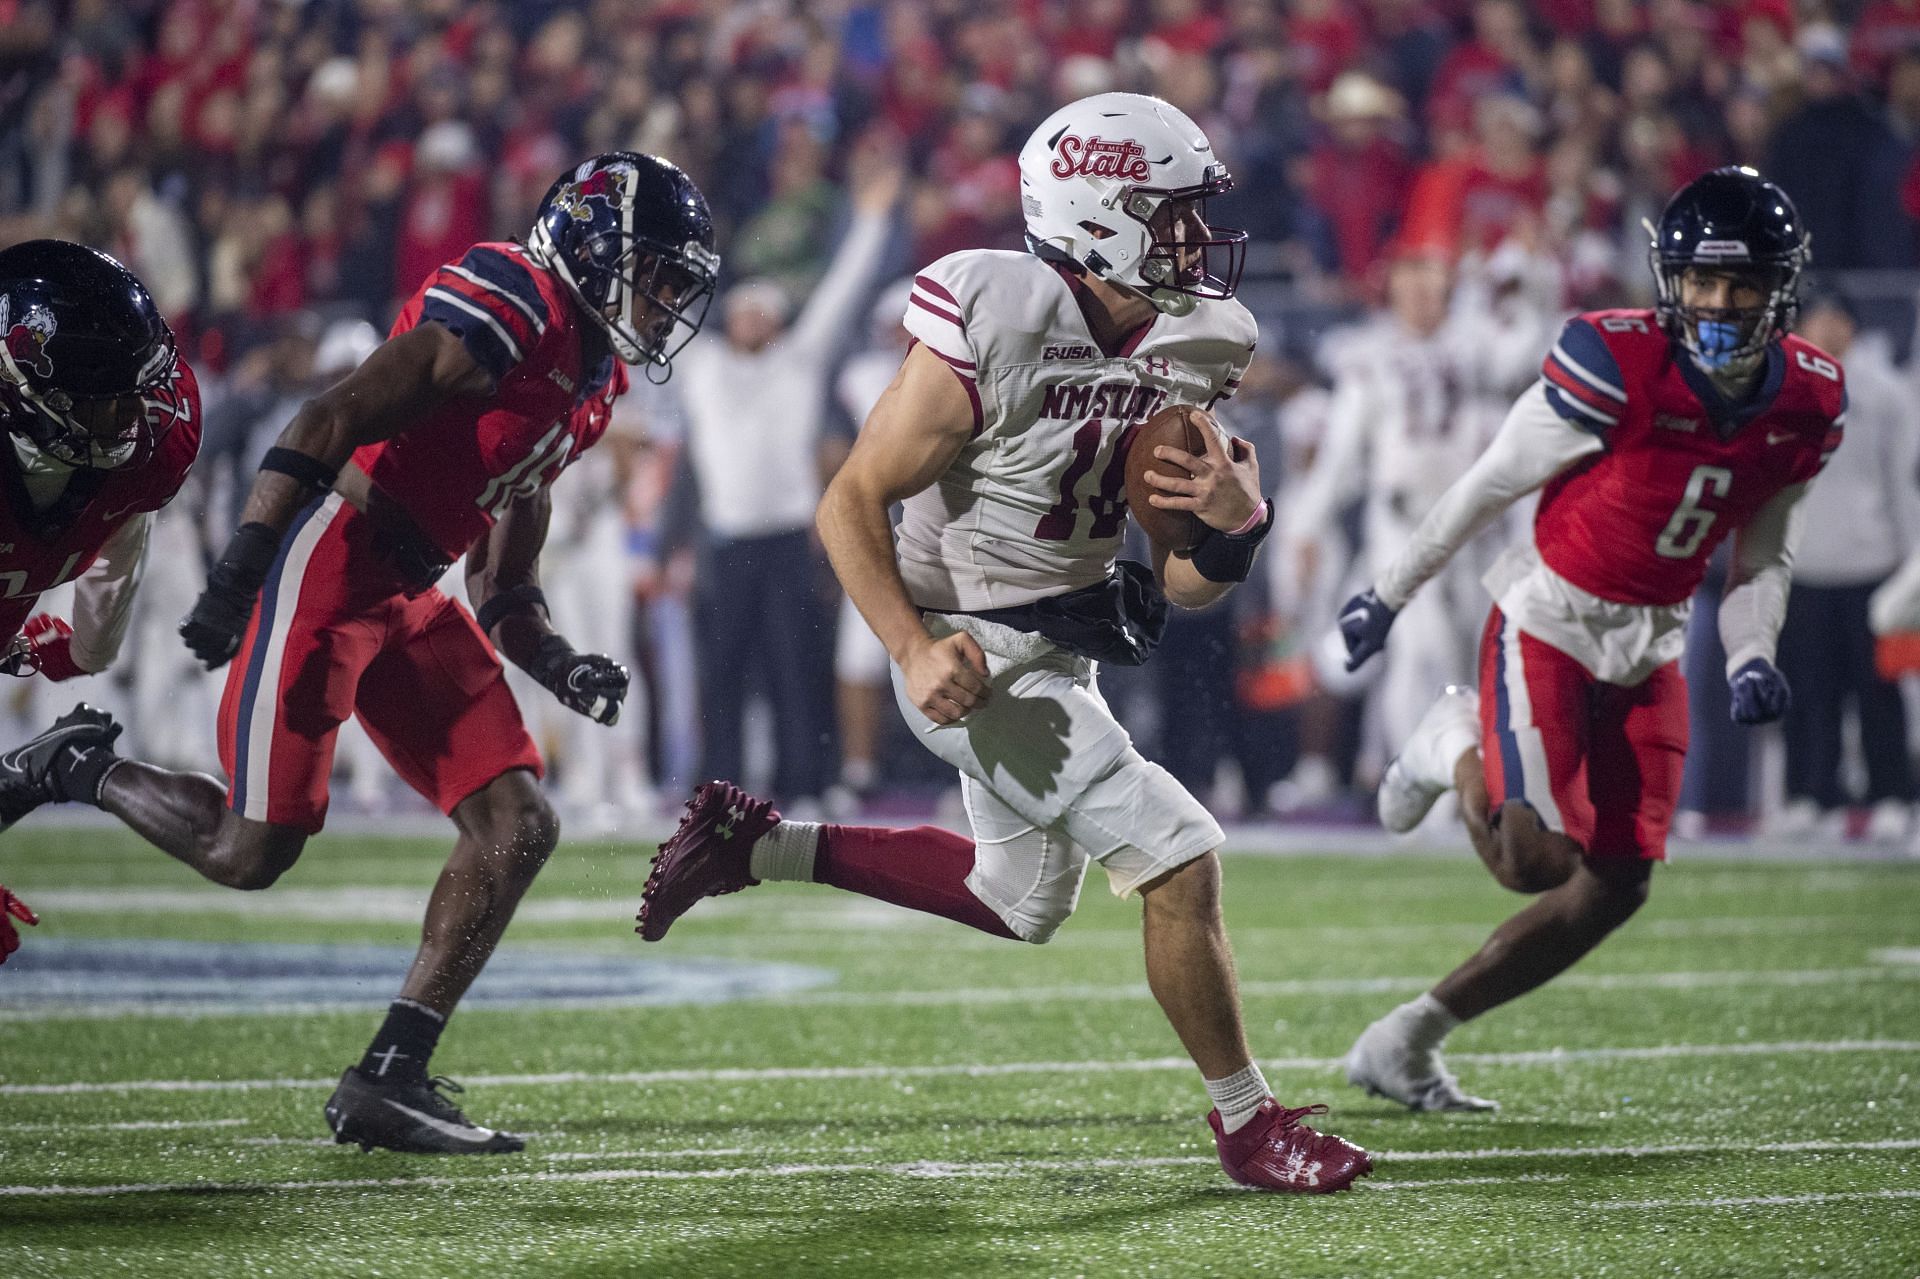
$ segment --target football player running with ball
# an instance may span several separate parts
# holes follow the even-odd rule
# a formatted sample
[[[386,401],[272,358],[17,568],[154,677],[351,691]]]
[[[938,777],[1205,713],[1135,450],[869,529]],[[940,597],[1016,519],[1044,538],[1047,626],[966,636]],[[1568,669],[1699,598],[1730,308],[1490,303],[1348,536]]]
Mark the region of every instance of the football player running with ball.
[[[1840,441],[1846,398],[1840,367],[1818,349],[1789,333],[1808,242],[1788,195],[1749,168],[1722,167],[1679,190],[1650,231],[1656,308],[1587,313],[1566,322],[1538,380],[1515,404],[1490,448],[1443,497],[1371,589],[1347,603],[1339,622],[1353,669],[1382,649],[1397,611],[1484,525],[1519,498],[1544,486],[1529,541],[1511,548],[1484,579],[1495,601],[1480,644],[1480,692],[1450,687],[1422,720],[1382,779],[1378,811],[1388,830],[1409,831],[1445,790],[1456,788],[1473,847],[1502,886],[1537,897],[1434,989],[1368,1026],[1346,1058],[1350,1082],[1419,1110],[1486,1110],[1495,1103],[1464,1093],[1437,1053],[1449,1030],[1541,985],[1586,955],[1647,900],[1653,864],[1663,859],[1687,744],[1686,689],[1679,665],[1690,601],[1717,544],[1732,534],[1732,567],[1719,617],[1735,721],[1765,724],[1785,713],[1790,689],[1772,661],[1788,595],[1795,515],[1802,495]]]
[[[230,788],[203,774],[175,773],[114,755],[105,743],[59,754],[56,797],[94,803],[209,879],[239,889],[265,889],[292,866],[323,823],[338,726],[355,714],[399,775],[453,819],[459,837],[429,901],[419,954],[360,1064],[347,1069],[324,1111],[338,1141],[426,1154],[518,1151],[523,1139],[469,1122],[426,1066],[448,1016],[484,964],[558,836],[558,822],[537,783],[543,765],[506,683],[497,649],[576,712],[612,725],[629,684],[626,669],[606,657],[579,653],[550,626],[537,574],[553,478],[602,436],[632,363],[664,381],[674,355],[699,329],[719,266],[705,198],[678,168],[647,155],[617,151],[592,158],[561,177],[546,194],[527,244],[483,243],[431,275],[402,310],[387,341],[348,377],[306,404],[265,457],[237,531],[180,631],[210,669],[231,662],[218,733]],[[437,578],[464,553],[472,615],[436,588]]]
[[[106,669],[121,649],[147,553],[151,513],[171,502],[192,468],[200,443],[200,403],[194,375],[177,354],[174,336],[141,283],[117,261],[92,249],[60,240],[37,240],[0,250],[0,421],[10,447],[0,454],[0,672],[60,681]],[[112,744],[120,731],[106,712],[81,705],[32,742],[0,755],[0,830],[44,803],[66,799],[56,761],[70,749]],[[24,903],[0,886],[0,962],[20,944],[12,922],[38,923]],[[33,611],[42,593],[77,578],[73,621]]]
[[[1116,562],[1126,516],[1125,447],[1128,431],[1167,404],[1209,405],[1231,393],[1252,352],[1256,324],[1233,296],[1245,235],[1208,228],[1203,204],[1231,184],[1204,135],[1184,114],[1158,99],[1112,92],[1069,104],[1040,125],[1018,157],[1030,252],[965,251],[940,260],[916,277],[904,321],[915,341],[820,504],[817,525],[842,584],[889,653],[899,709],[926,747],[958,769],[974,838],[931,827],[900,830],[783,821],[770,805],[723,781],[699,787],[676,834],[662,846],[644,894],[639,932],[656,941],[700,898],[772,880],[815,881],[945,917],[1003,938],[1045,943],[1073,910],[1089,860],[1101,863],[1116,894],[1142,896],[1147,974],[1152,991],[1205,1079],[1221,1162],[1233,1180],[1268,1190],[1339,1191],[1372,1169],[1365,1151],[1300,1122],[1325,1107],[1284,1108],[1272,1097],[1248,1049],[1220,910],[1219,825],[1171,776],[1139,755],[1097,691],[1098,661],[1141,662],[1164,624],[1166,602],[1202,608],[1245,579],[1272,519],[1250,450],[1217,434],[1203,457],[1162,446],[1154,505],[1197,515],[1209,532],[1188,558],[1155,547],[1153,567]],[[896,545],[887,512],[905,502]]]

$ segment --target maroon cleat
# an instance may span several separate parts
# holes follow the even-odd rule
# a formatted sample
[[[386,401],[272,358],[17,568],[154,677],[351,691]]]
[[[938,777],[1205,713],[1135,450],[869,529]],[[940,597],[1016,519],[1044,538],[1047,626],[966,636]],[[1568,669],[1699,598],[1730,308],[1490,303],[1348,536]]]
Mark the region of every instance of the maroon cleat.
[[[647,941],[662,940],[673,923],[703,897],[736,892],[759,883],[748,871],[752,844],[781,820],[769,801],[754,798],[730,783],[712,780],[697,787],[676,832],[661,844],[644,887],[636,931]]]
[[[1322,1133],[1299,1122],[1304,1115],[1327,1113],[1326,1105],[1287,1109],[1269,1096],[1252,1119],[1232,1133],[1224,1133],[1218,1110],[1210,1111],[1207,1118],[1213,1130],[1221,1163],[1228,1176],[1239,1184],[1257,1189],[1318,1195],[1348,1189],[1356,1179],[1373,1171],[1372,1159],[1365,1150],[1334,1135]]]

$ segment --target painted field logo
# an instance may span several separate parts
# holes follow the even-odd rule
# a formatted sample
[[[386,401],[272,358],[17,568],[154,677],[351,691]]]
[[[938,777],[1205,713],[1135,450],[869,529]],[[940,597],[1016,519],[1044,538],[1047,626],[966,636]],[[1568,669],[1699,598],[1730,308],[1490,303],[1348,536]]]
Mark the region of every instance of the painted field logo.
[[[298,1008],[372,1008],[385,1006],[413,960],[412,947],[35,938],[36,944],[8,958],[6,994],[9,1009],[107,1006],[136,1012],[271,1011]],[[560,949],[507,946],[494,956],[462,1004],[467,1007],[642,1006],[709,1004],[782,995],[832,983],[833,972],[801,965],[714,959],[664,961]]]

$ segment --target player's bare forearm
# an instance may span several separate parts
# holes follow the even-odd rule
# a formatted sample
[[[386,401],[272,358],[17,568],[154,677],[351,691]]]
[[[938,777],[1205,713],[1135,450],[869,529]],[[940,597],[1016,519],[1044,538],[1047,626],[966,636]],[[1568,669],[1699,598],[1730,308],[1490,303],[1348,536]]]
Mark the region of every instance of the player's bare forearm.
[[[477,613],[484,613],[492,600],[517,591],[539,592],[538,564],[550,524],[551,500],[549,491],[543,487],[533,495],[509,506],[489,532],[468,554],[467,595]],[[522,668],[529,668],[542,641],[555,633],[544,607],[525,607],[506,612],[492,627],[488,637],[502,655]]]
[[[353,373],[304,404],[276,441],[276,446],[309,457],[329,471],[338,471],[359,447],[398,435],[450,398],[480,398],[493,392],[493,380],[473,359],[458,337],[439,323],[427,322],[382,344]],[[259,523],[283,533],[312,494],[310,486],[298,477],[274,470],[258,472],[240,522]]]
[[[1201,575],[1188,559],[1173,555],[1161,548],[1154,547],[1153,561],[1157,579],[1170,603],[1189,610],[1203,609],[1225,597],[1237,583],[1212,581]]]
[[[924,490],[945,472],[974,433],[973,403],[954,374],[928,347],[913,348],[866,421],[848,458],[829,485],[816,515],[816,526],[839,580],[868,624],[896,660],[928,636],[898,570],[888,512],[890,506]]]
[[[823,497],[816,516],[816,526],[832,566],[844,589],[867,623],[897,662],[909,644],[928,635],[898,570],[887,503],[836,477]]]

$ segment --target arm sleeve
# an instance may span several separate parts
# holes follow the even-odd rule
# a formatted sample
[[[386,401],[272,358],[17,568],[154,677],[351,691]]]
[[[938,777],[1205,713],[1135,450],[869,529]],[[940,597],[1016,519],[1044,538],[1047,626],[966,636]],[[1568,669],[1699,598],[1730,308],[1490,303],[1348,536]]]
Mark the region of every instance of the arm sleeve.
[[[1380,599],[1393,609],[1403,608],[1423,584],[1432,578],[1464,544],[1513,503],[1604,446],[1598,435],[1569,421],[1549,401],[1550,388],[1544,378],[1517,399],[1487,451],[1442,496],[1417,527],[1410,540],[1375,584]]]
[[[1791,580],[1793,552],[1805,516],[1801,500],[1809,487],[1804,483],[1784,489],[1767,502],[1746,525],[1735,532],[1727,587],[1719,609],[1719,630],[1727,658],[1726,671],[1729,676],[1753,658],[1774,661],[1778,636],[1784,619]]]
[[[422,298],[421,320],[438,322],[460,337],[473,359],[498,382],[530,353],[548,329],[551,317],[545,302],[529,271],[518,260],[498,250],[476,246],[461,261],[441,267],[428,282]]]
[[[143,512],[131,517],[113,533],[76,585],[74,632],[69,649],[78,668],[91,673],[105,670],[117,656],[129,624],[132,605],[144,568],[151,514]]]
[[[834,254],[826,272],[797,319],[788,342],[795,349],[823,357],[833,352],[859,319],[858,311],[880,266],[892,225],[891,217],[883,214],[856,215]]]

